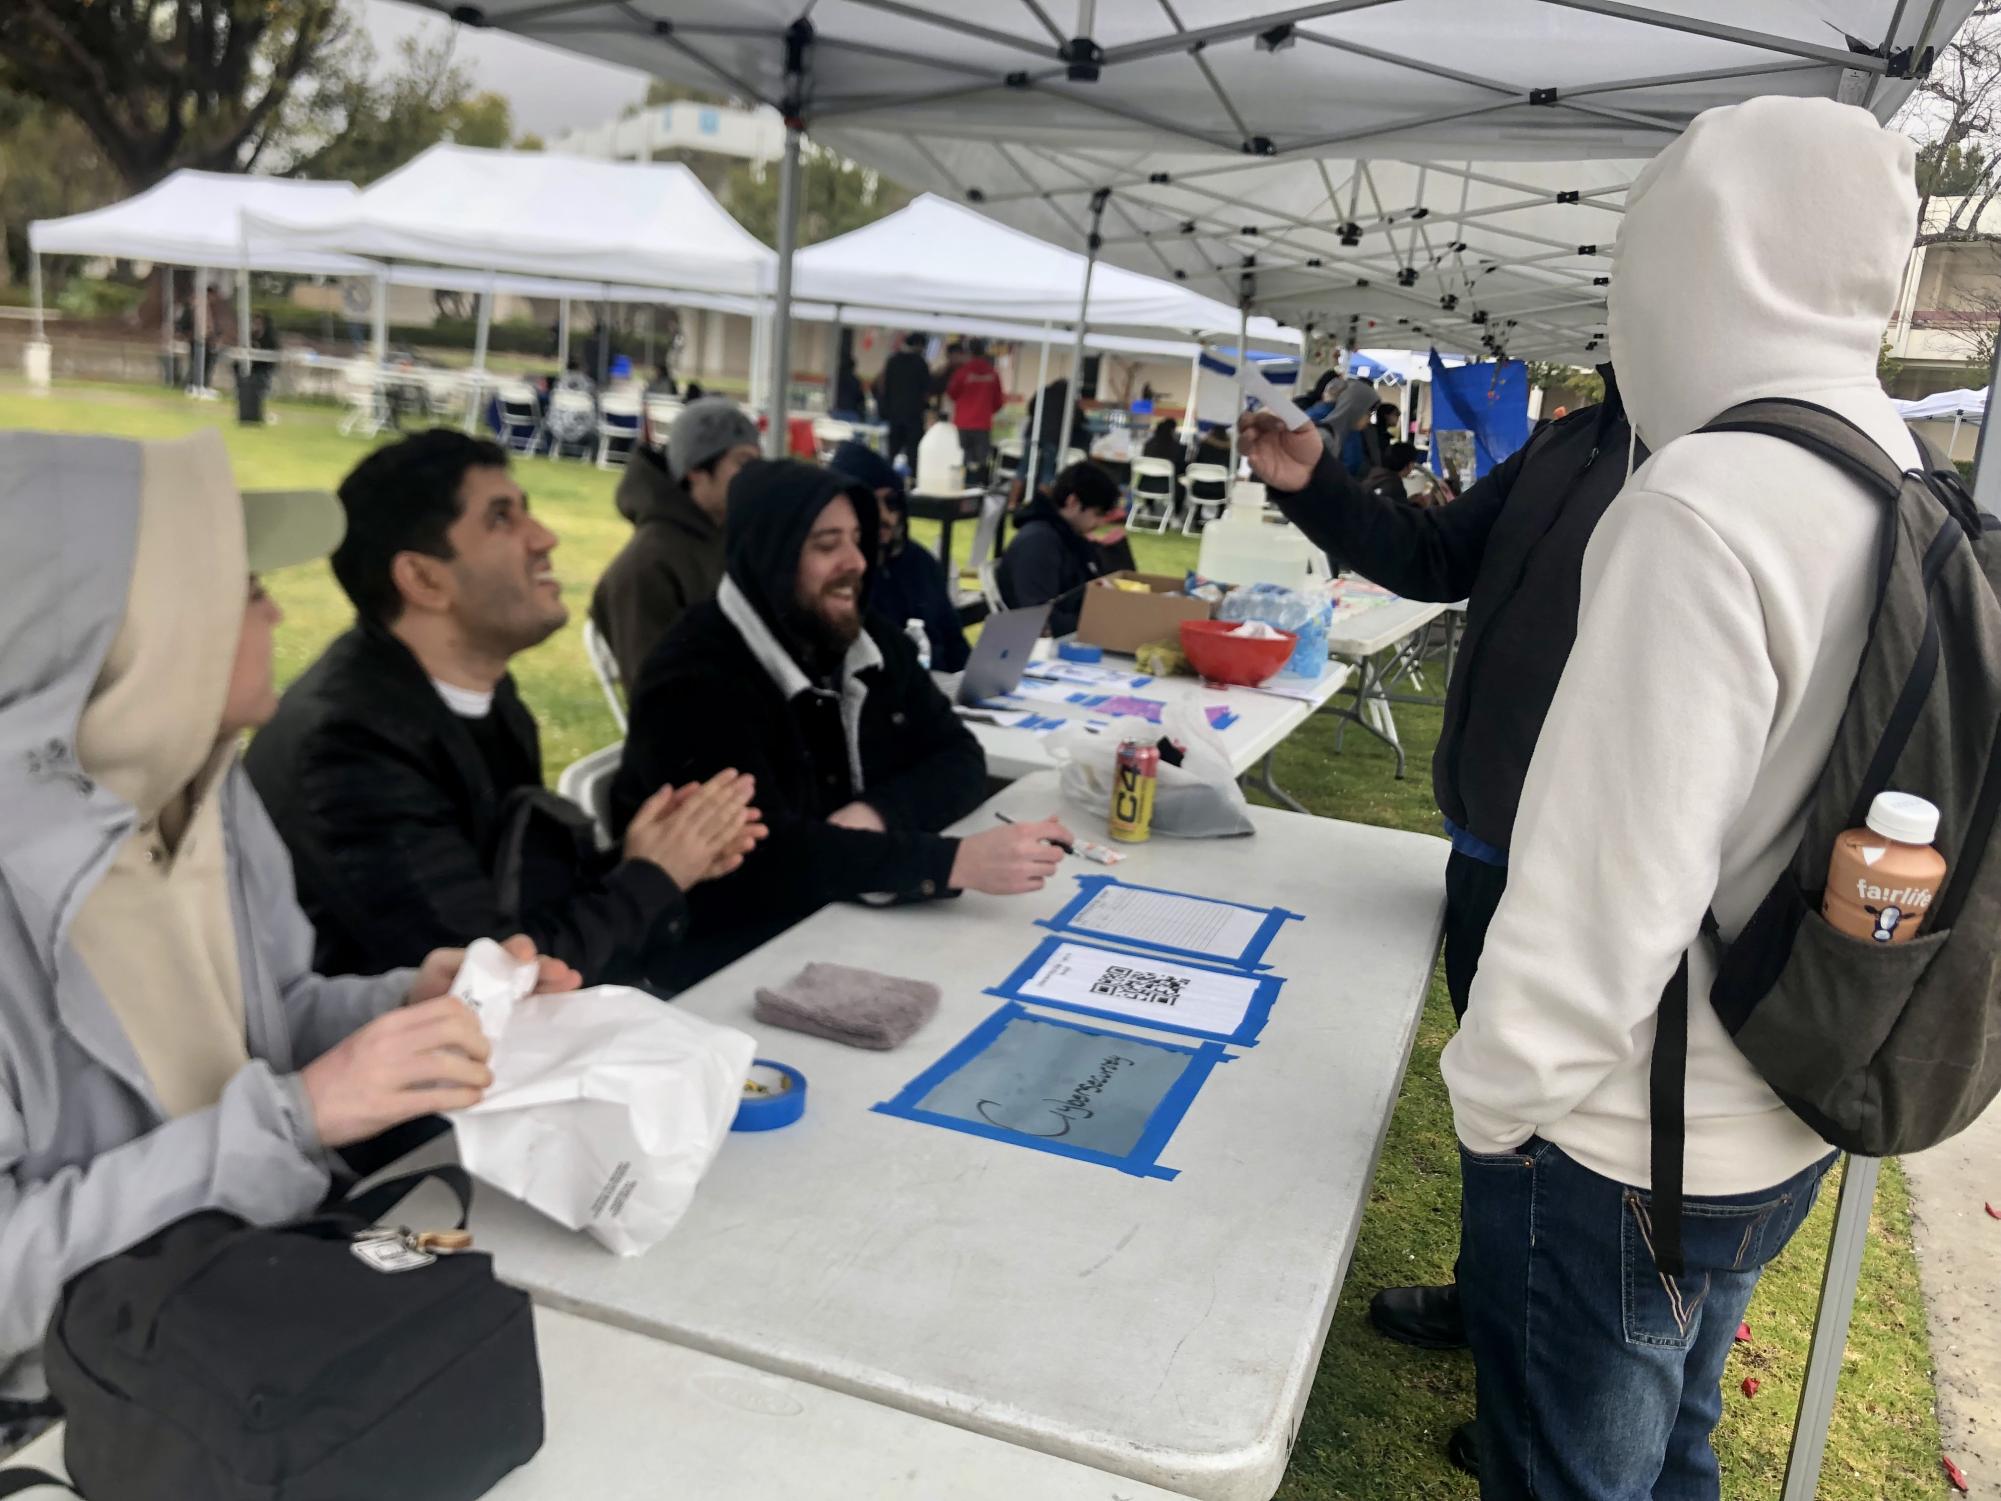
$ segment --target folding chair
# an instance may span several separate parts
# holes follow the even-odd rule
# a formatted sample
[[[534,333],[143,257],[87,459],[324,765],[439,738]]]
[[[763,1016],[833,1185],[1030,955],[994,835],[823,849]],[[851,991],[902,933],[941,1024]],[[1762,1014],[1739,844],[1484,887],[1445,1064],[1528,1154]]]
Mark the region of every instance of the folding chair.
[[[1133,459],[1131,466],[1132,513],[1127,524],[1131,527],[1151,526],[1157,534],[1164,534],[1175,519],[1177,507],[1177,477],[1174,464],[1170,459],[1141,457]]]
[[[816,458],[822,463],[828,462],[837,448],[843,443],[855,439],[856,430],[853,424],[842,420],[825,417],[813,418],[812,426]]]
[[[343,386],[343,394],[346,410],[337,427],[340,435],[370,437],[378,435],[391,424],[385,394],[375,366],[356,363],[348,367]]]
[[[974,531],[970,550],[964,563],[950,572],[955,584],[955,604],[962,609],[985,596],[985,569],[998,563],[998,539],[1006,505],[1005,493],[991,492],[985,497]],[[969,572],[974,573],[980,582],[977,592],[969,593],[963,587],[963,576]]]
[[[538,450],[542,435],[542,420],[535,390],[524,381],[499,384],[495,394],[499,409],[500,430],[499,437],[503,447],[514,452],[531,455]]]
[[[1025,445],[1023,439],[1015,438],[1002,441],[994,445],[993,474],[992,488],[1003,493],[1009,492],[1022,470],[1025,453]]]
[[[632,393],[614,392],[602,396],[599,409],[599,436],[597,467],[604,469],[624,466],[642,436],[642,409],[640,397]]]
[[[622,681],[617,660],[592,620],[587,615],[583,629],[583,642],[587,658],[603,692],[613,718],[622,735],[627,729],[628,723],[627,711],[621,691]]]
[[[644,403],[644,415],[649,443],[654,447],[664,449],[673,423],[685,406],[685,402],[679,397],[667,396],[648,396]]]
[[[989,560],[979,565],[979,578],[980,594],[990,613],[997,614],[1007,609],[998,584],[999,560]]]
[[[1225,466],[1210,464],[1189,464],[1182,477],[1187,505],[1182,527],[1182,535],[1194,535],[1200,526],[1217,517],[1227,508],[1230,476]]]
[[[610,792],[622,759],[623,739],[586,755],[574,762],[560,775],[557,790],[559,795],[570,801],[592,818],[601,850],[612,846],[610,811]]]

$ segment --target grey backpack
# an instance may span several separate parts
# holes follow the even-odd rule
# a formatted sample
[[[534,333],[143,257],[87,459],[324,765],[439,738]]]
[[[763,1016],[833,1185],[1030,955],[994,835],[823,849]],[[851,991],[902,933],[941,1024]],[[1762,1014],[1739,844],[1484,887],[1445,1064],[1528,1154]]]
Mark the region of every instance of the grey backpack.
[[[1928,458],[1926,468],[1902,472],[1876,443],[1839,415],[1805,402],[1769,398],[1734,407],[1701,431],[1768,434],[1820,456],[1881,498],[1884,507],[1876,596],[1867,643],[1792,862],[1740,933],[1723,945],[1710,918],[1704,930],[1721,948],[1711,1002],[1738,1046],[1789,1108],[1832,1145],[1870,1157],[1931,1147],[1971,1124],[2001,1091],[2001,863],[1987,858],[2001,796],[2001,523],[1979,512],[1950,465]],[[1918,794],[1941,810],[1936,846],[1947,862],[1948,876],[1917,937],[1894,945],[1848,937],[1821,918],[1820,903],[1836,836],[1861,824],[1876,794],[1887,789]],[[1663,997],[1652,1069],[1652,1168],[1657,1264],[1670,1275],[1679,1275],[1688,991],[1686,957]]]

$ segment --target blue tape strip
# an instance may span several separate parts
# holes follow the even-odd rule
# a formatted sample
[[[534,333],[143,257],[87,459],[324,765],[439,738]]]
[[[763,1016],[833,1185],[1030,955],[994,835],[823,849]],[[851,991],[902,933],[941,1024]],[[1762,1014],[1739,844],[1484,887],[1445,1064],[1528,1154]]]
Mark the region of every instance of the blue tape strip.
[[[1303,915],[1274,907],[1234,902],[1171,889],[1131,884],[1112,876],[1088,875],[1077,877],[1081,893],[1050,919],[1037,919],[1036,926],[1098,939],[1125,948],[1195,960],[1206,965],[1229,965],[1249,972],[1271,968],[1261,961],[1269,946],[1288,921],[1305,921]],[[1189,898],[1266,914],[1263,924],[1241,953],[1234,956],[1174,947],[1084,927],[1076,920],[1107,886],[1123,886],[1128,889]]]
[[[1238,1030],[1229,1034],[1140,1017],[1024,993],[1020,988],[1029,982],[1060,945],[1067,944],[1128,958],[1137,957],[1133,952],[1069,937],[1052,937],[1044,940],[1002,984],[987,989],[986,993],[999,998],[1101,1018],[1185,1036],[1208,1039],[1243,1047],[1255,1046],[1286,979],[1269,973],[1251,973],[1235,968],[1177,957],[1175,962],[1186,967],[1253,982],[1256,988]]]
[[[1191,1047],[1041,1016],[1012,1001],[995,1012],[890,1100],[874,1105],[872,1111],[1114,1169],[1132,1176],[1169,1180],[1178,1176],[1178,1170],[1159,1166],[1158,1157],[1216,1065],[1235,1060],[1218,1042]],[[1132,1150],[1123,1157],[980,1121],[923,1110],[920,1102],[989,1046],[1017,1020],[1116,1040],[1121,1044],[1186,1055],[1188,1064],[1155,1106]]]
[[[790,1066],[769,1059],[755,1059],[752,1065],[771,1069],[788,1078],[792,1087],[777,1094],[765,1095],[744,1094],[731,1127],[731,1131],[750,1132],[767,1131],[790,1125],[802,1117],[806,1107],[807,1083],[804,1075]]]

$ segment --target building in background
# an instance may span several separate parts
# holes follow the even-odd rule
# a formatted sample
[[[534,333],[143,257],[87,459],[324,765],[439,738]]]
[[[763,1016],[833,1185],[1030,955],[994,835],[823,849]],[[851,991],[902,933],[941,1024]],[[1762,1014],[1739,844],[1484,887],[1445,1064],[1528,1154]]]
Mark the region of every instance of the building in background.
[[[1885,387],[1894,398],[1912,399],[1951,389],[1987,387],[2001,321],[2001,202],[1989,203],[1974,221],[1964,199],[1933,198],[1926,207],[1925,235],[1944,234],[1955,218],[1962,221],[1953,238],[1919,244],[1911,253],[1896,311],[1887,330]]]
[[[785,128],[779,113],[767,108],[752,110],[691,100],[645,107],[637,113],[592,127],[571,131],[548,142],[549,152],[617,161],[683,160],[693,156],[707,155],[757,163],[776,161],[784,152]]]

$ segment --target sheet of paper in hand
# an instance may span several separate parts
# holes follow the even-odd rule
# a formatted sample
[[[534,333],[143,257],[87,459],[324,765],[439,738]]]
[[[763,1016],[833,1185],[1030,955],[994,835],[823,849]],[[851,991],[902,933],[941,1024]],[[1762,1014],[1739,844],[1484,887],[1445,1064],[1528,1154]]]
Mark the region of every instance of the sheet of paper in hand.
[[[1137,954],[1061,938],[1049,938],[1043,942],[1004,982],[988,991],[995,996],[1125,1021],[1135,1021],[1160,1030],[1247,1046],[1256,1043],[1284,980],[1268,973],[1253,974],[1147,954]]]
[[[1129,946],[1252,970],[1269,968],[1261,962],[1263,954],[1287,921],[1304,919],[1281,908],[1243,904],[1131,884],[1110,876],[1079,876],[1080,893],[1053,918],[1039,921],[1041,926]]]
[[[1219,1044],[1179,1045],[1041,1016],[1011,1003],[1001,1008],[894,1098],[873,1107],[878,1112],[1109,1167],[1136,1176],[1173,1179],[1177,1171],[1159,1166],[1158,1157],[1215,1064],[1230,1060]]]

